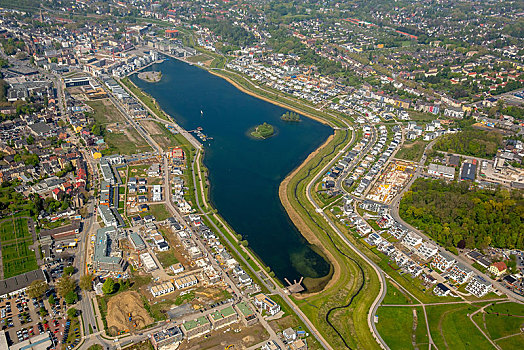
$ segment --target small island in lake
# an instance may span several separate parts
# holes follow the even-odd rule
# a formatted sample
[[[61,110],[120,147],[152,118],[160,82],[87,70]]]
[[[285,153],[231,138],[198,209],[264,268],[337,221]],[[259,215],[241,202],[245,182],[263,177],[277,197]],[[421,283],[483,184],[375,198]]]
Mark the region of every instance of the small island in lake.
[[[297,122],[301,121],[299,114],[298,114],[294,112],[289,112],[289,111],[285,113],[280,117],[281,120],[291,122]]]
[[[268,123],[264,122],[264,123],[255,127],[253,131],[251,131],[250,135],[255,138],[260,139],[265,139],[270,137],[274,135],[274,127]]]
[[[158,72],[154,71],[143,71],[138,73],[138,77],[143,80],[151,83],[155,83],[160,81],[162,77],[162,74],[159,70]]]

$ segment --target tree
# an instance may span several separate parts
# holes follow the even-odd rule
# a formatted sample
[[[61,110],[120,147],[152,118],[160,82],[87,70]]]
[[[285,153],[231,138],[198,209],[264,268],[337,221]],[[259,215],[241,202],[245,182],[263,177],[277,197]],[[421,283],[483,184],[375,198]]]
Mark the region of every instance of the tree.
[[[66,302],[66,303],[70,305],[76,303],[78,300],[78,296],[76,292],[75,291],[71,291],[67,293],[64,298]]]
[[[71,276],[75,271],[75,267],[73,266],[68,266],[64,268],[63,273],[65,275]]]
[[[45,307],[41,307],[39,311],[40,315],[40,316],[44,317],[48,315],[48,312],[46,308]]]
[[[70,276],[64,275],[63,277],[59,279],[56,285],[57,294],[63,298],[65,298],[69,293],[74,292],[74,291],[76,287],[75,282]]]
[[[80,277],[79,285],[81,289],[87,291],[91,291],[92,289],[92,285],[93,275],[91,274],[87,274]]]
[[[69,318],[73,318],[77,316],[78,312],[78,310],[76,308],[72,307],[67,310],[67,314]]]
[[[35,298],[39,299],[47,290],[48,289],[48,285],[45,281],[39,280],[34,280],[29,286],[27,290],[27,293],[30,298]]]
[[[52,305],[56,304],[56,301],[54,295],[51,295],[48,300],[50,305]]]
[[[110,294],[112,294],[115,290],[115,283],[113,279],[109,277],[108,277],[103,284],[102,289],[103,293],[107,295]]]

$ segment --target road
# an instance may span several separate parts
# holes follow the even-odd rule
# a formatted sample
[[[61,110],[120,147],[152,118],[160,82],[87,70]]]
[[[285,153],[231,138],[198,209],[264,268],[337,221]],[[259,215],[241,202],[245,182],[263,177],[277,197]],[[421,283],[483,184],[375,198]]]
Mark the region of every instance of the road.
[[[371,307],[370,313],[368,312],[367,322],[370,330],[375,339],[383,349],[390,349],[381,337],[376,328],[374,321],[374,317],[379,306],[386,294],[386,285],[385,278],[380,268],[375,263],[359,250],[331,220],[314,200],[311,193],[314,185],[325,172],[335,164],[340,154],[346,153],[353,144],[355,137],[355,132],[352,132],[352,139],[331,161],[326,164],[308,184],[306,188],[306,195],[309,202],[314,207],[316,212],[319,213],[332,229],[347,245],[354,253],[371,266],[379,278],[380,286],[380,290]],[[369,150],[372,143],[371,142],[367,146]],[[349,128],[351,127],[344,121]]]

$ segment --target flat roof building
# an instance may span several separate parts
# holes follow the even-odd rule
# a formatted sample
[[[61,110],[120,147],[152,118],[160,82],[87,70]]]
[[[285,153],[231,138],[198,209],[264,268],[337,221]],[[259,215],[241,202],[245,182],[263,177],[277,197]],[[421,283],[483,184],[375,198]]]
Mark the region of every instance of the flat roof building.
[[[254,301],[256,306],[265,310],[271,315],[273,315],[277,314],[280,310],[280,305],[279,305],[267,296],[263,293],[259,294],[254,297]]]
[[[435,176],[442,177],[448,179],[454,179],[455,175],[455,169],[454,167],[441,165],[440,164],[430,163],[428,167],[428,173]]]
[[[127,264],[121,256],[121,252],[117,250],[117,232],[115,227],[110,226],[103,228],[97,230],[95,242],[94,246],[93,261],[94,268],[97,270],[110,271],[117,271],[121,272],[125,270]]]
[[[182,330],[185,336],[190,339],[203,335],[211,331],[211,324],[209,320],[204,316],[202,316],[194,320],[187,321],[182,324]]]
[[[208,315],[214,329],[218,329],[234,323],[238,321],[238,315],[231,305],[221,310],[217,310]]]
[[[12,294],[20,292],[25,290],[33,281],[40,280],[47,282],[47,278],[45,274],[41,269],[38,269],[8,278],[0,281],[0,298],[6,298],[8,294]]]
[[[139,234],[133,231],[129,235],[129,239],[132,245],[135,250],[140,251],[146,249],[146,245],[142,238],[141,238]]]
[[[461,175],[461,180],[471,181],[475,180],[476,174],[477,165],[476,164],[468,163],[464,163],[462,168]]]
[[[256,315],[249,305],[245,302],[241,302],[237,304],[236,303],[235,307],[240,315],[242,316],[242,320],[245,325],[246,326],[250,326],[258,322],[258,319]]]
[[[175,291],[175,288],[172,282],[166,282],[161,284],[153,286],[149,289],[154,297],[158,297],[164,295],[169,294]]]
[[[182,341],[183,337],[183,334],[180,328],[176,326],[171,327],[155,333],[151,336],[151,342],[155,349],[156,350],[165,345],[171,344]]]

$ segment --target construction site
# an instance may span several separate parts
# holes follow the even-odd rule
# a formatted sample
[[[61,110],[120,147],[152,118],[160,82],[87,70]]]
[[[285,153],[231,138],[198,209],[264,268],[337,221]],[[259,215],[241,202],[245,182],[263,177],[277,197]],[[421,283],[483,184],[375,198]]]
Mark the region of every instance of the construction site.
[[[416,170],[416,165],[412,162],[399,160],[395,160],[388,165],[386,169],[377,180],[369,192],[366,198],[378,202],[389,204],[392,200],[403,188],[413,176]]]

